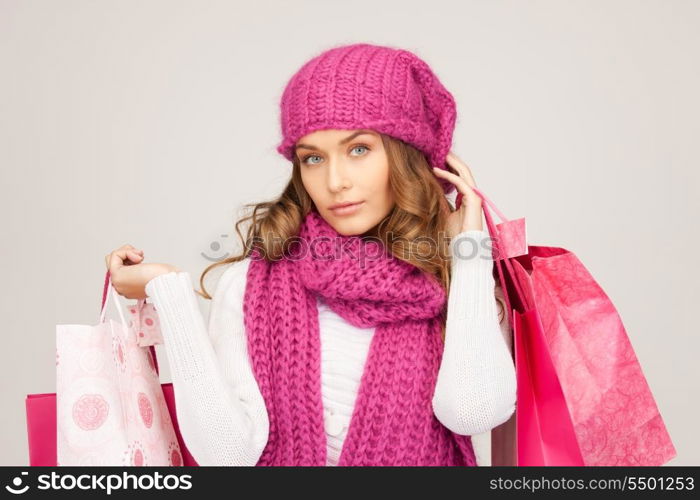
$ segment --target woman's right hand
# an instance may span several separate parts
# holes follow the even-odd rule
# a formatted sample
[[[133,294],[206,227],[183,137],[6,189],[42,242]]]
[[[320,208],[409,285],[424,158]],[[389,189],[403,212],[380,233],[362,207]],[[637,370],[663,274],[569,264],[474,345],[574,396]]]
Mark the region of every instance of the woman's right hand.
[[[155,263],[143,263],[144,255],[143,251],[127,244],[118,248],[105,256],[105,262],[111,276],[112,285],[119,294],[129,299],[141,299],[146,298],[145,285],[152,279],[162,274],[174,271],[181,271],[176,267],[169,264]]]

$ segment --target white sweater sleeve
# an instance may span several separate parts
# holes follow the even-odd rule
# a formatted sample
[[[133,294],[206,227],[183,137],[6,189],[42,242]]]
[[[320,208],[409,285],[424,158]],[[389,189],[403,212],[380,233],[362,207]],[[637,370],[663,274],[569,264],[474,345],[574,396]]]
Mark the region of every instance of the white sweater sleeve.
[[[457,434],[472,435],[483,433],[507,421],[515,410],[516,398],[516,377],[508,324],[505,314],[499,325],[499,308],[495,296],[502,296],[501,286],[496,287],[492,273],[493,259],[487,231],[469,230],[456,235],[450,243],[452,254],[452,273],[448,303],[444,349],[432,402],[435,415],[445,426]]]
[[[269,424],[265,405],[248,360],[242,308],[248,258],[230,265],[221,276],[214,292],[209,312],[208,328],[205,324],[188,272],[170,272],[151,279],[146,286],[146,293],[153,303],[159,317],[164,344],[170,364],[178,421],[183,440],[199,465],[256,465],[268,440]]]

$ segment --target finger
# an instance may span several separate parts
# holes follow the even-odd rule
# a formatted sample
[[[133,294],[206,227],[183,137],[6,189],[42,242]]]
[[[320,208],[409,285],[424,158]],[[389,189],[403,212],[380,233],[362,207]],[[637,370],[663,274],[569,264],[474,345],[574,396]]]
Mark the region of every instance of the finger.
[[[124,262],[127,258],[127,250],[123,249],[119,249],[112,252],[109,257],[108,267],[111,273],[115,272],[124,265]]]
[[[137,252],[142,254],[143,252],[143,250],[137,248],[130,244],[125,244],[118,248],[117,250],[129,250]]]
[[[465,179],[458,175],[447,171],[446,170],[434,168],[435,174],[448,180],[453,183],[464,196],[475,196],[475,194],[465,180]]]
[[[450,153],[447,158],[449,160],[448,165],[454,170],[462,176],[467,171],[466,165],[456,154]]]
[[[443,171],[442,175],[446,177],[451,176],[453,177],[449,180],[455,184],[458,192],[462,197],[461,203],[457,203],[460,209],[468,205],[479,204],[481,203],[481,199],[462,178],[452,173]]]
[[[452,165],[455,169],[465,180],[471,187],[475,185],[473,177],[469,168],[467,164],[458,158],[456,156]]]
[[[127,254],[128,260],[133,262],[135,263],[139,262],[143,259],[143,255],[133,250],[127,250]]]
[[[468,185],[475,186],[475,182],[472,174],[470,169],[466,163],[453,153],[449,153],[448,156],[449,160],[449,165],[453,168],[464,178]]]

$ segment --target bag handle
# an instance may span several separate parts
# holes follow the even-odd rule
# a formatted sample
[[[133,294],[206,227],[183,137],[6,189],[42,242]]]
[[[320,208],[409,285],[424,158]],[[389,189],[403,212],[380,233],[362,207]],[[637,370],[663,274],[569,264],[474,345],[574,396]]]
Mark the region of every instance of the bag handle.
[[[114,303],[119,315],[122,324],[126,327],[127,323],[123,314],[122,308],[120,303],[115,292],[114,288],[111,283],[111,276],[109,271],[107,271],[105,277],[105,281],[104,285],[101,309],[100,314],[100,323],[104,322],[106,311],[106,305],[109,295],[111,295]]]
[[[485,204],[489,205],[493,210],[499,217],[502,222],[508,222],[510,221],[495,205],[484,193],[475,187],[470,186],[472,190],[476,192]],[[455,201],[456,205],[456,209],[460,208],[463,196],[460,191]],[[484,204],[481,205],[484,206]]]
[[[512,320],[513,308],[507,290],[505,275],[508,274],[514,286],[516,296],[522,306],[529,310],[529,304],[514,271],[509,257],[493,259],[498,272],[499,279],[508,311],[508,322],[510,327],[512,327]],[[510,221],[481,190],[475,187],[470,188],[483,200],[482,208],[486,221],[488,230],[494,242],[496,252],[501,252],[500,245],[500,233],[489,210],[489,205],[503,222],[508,222]]]
[[[100,322],[103,324],[106,310],[106,303],[109,295],[111,295],[113,299],[121,320],[124,327],[128,327],[124,317],[121,306],[111,283],[111,275],[108,269],[105,275],[101,305]],[[159,374],[159,367],[157,359],[155,347],[152,345],[149,346],[155,369],[156,373]]]

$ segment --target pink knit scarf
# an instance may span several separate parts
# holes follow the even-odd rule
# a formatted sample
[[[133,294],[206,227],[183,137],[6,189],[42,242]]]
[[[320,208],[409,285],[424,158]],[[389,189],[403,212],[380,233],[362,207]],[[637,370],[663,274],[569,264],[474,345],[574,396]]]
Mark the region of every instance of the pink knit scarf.
[[[442,425],[434,415],[431,402],[443,349],[440,316],[447,297],[435,279],[412,265],[390,256],[378,240],[364,240],[360,237],[339,235],[317,212],[312,211],[304,218],[298,237],[286,257],[275,261],[264,260],[258,248],[252,252],[243,305],[249,355],[257,383],[265,401],[270,424],[268,442],[257,465],[322,466],[326,464],[326,435],[324,429],[321,383],[320,343],[317,298],[323,301],[342,318],[359,328],[375,327],[347,435],[337,465],[472,466],[476,464],[470,436],[457,435]]]

